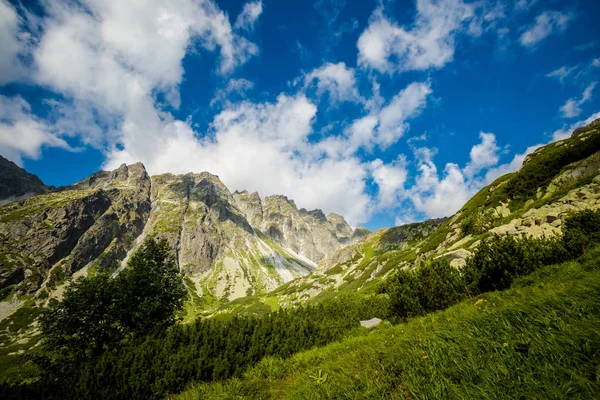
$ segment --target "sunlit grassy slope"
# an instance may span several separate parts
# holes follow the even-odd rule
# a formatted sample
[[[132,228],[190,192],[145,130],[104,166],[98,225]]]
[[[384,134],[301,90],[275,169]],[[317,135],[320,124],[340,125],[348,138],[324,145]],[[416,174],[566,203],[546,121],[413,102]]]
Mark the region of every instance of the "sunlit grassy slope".
[[[239,379],[196,386],[172,399],[227,399],[240,398],[263,399],[390,399],[588,399],[599,398],[600,387],[600,252],[596,249],[585,260],[547,267],[517,281],[510,290],[490,293],[467,300],[449,309],[393,326],[384,323],[370,332],[366,330],[341,342],[300,353],[287,360],[267,358]]]

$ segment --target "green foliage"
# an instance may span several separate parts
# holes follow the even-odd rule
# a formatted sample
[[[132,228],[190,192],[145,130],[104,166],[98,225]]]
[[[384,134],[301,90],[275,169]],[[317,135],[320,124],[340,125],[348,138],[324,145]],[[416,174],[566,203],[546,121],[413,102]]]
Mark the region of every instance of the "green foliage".
[[[486,294],[477,299],[467,299],[448,309],[390,327],[378,327],[368,335],[355,337],[300,353],[286,360],[270,356],[244,374],[242,379],[200,384],[171,399],[176,400],[245,398],[254,399],[484,399],[596,399],[600,390],[598,375],[598,350],[600,346],[600,270],[586,271],[582,264],[570,263],[536,269],[533,283],[523,286],[518,285],[523,278],[516,279],[514,288]],[[328,377],[326,383],[318,384],[311,377],[320,371],[327,371]]]
[[[463,236],[472,235],[479,235],[484,233],[488,231],[492,226],[496,219],[492,217],[489,212],[485,213],[480,210],[470,214],[463,219],[461,226],[461,232]]]
[[[163,398],[166,393],[181,391],[190,381],[208,381],[225,379],[241,375],[248,367],[254,365],[266,356],[288,357],[301,350],[323,345],[341,339],[351,330],[357,328],[359,320],[375,317],[385,317],[389,306],[386,296],[376,296],[365,299],[361,296],[346,295],[337,300],[316,306],[277,311],[260,317],[235,317],[227,321],[211,320],[199,320],[189,325],[175,325],[165,333],[157,333],[149,336],[141,343],[132,342],[120,348],[105,352],[101,357],[80,366],[77,380],[70,388],[70,393],[64,394],[75,398],[130,399],[146,399]]]
[[[569,258],[564,249],[562,242],[557,239],[547,239],[517,238],[508,235],[503,237],[494,236],[481,242],[474,254],[464,269],[468,287],[474,292],[486,292],[494,290],[502,290],[509,287],[514,279],[530,273],[540,266],[565,261]]]
[[[404,318],[422,315],[428,312],[443,309],[460,301],[465,297],[496,290],[503,290],[509,288],[515,279],[529,274],[543,266],[571,260],[581,256],[595,243],[600,243],[600,210],[594,212],[587,210],[572,214],[565,222],[562,238],[534,238],[507,236],[503,237],[493,236],[481,242],[465,266],[460,272],[452,267],[446,262],[439,259],[427,262],[412,271],[398,270],[389,277],[379,290],[390,295],[391,312],[397,317]]]
[[[600,211],[585,210],[571,216],[565,220],[563,240],[565,245],[565,250],[575,257],[584,253],[589,248],[591,244],[600,242]]]
[[[588,157],[600,150],[600,134],[594,134],[584,137],[579,136],[568,140],[568,142],[561,145],[557,144],[552,144],[547,146],[540,152],[532,157],[506,184],[502,189],[507,194],[510,199],[521,201],[534,197],[537,191],[538,187],[546,187],[555,176],[558,175],[562,168],[572,163]]]
[[[49,373],[55,376],[59,384],[69,382],[83,363],[97,358],[106,350],[115,348],[128,338],[138,338],[155,330],[164,329],[175,321],[174,313],[182,308],[186,292],[181,277],[170,253],[169,247],[165,240],[158,242],[149,238],[132,257],[127,268],[117,278],[113,279],[106,275],[100,274],[90,278],[81,278],[68,286],[61,301],[54,300],[41,315],[39,320],[44,337],[43,346],[47,353],[39,357],[38,362]]]
[[[79,360],[100,354],[106,345],[115,343],[122,338],[122,331],[117,324],[114,296],[115,292],[115,285],[113,280],[106,276],[98,276],[92,279],[79,279],[67,287],[61,302],[53,301],[40,317],[41,329],[45,335],[44,346],[49,349]]]
[[[175,322],[175,311],[182,309],[187,292],[180,273],[169,245],[164,239],[158,242],[153,239],[149,239],[145,242],[140,250],[133,254],[127,266],[115,280],[117,288],[115,295],[115,301],[117,305],[117,317],[124,330],[136,334],[146,334],[155,329],[165,328]]]
[[[443,259],[438,259],[426,263],[413,271],[400,270],[388,278],[381,290],[390,296],[391,313],[401,318],[405,318],[423,315],[428,312],[444,309],[460,301],[465,297],[464,282],[461,273],[449,265],[449,262]]]

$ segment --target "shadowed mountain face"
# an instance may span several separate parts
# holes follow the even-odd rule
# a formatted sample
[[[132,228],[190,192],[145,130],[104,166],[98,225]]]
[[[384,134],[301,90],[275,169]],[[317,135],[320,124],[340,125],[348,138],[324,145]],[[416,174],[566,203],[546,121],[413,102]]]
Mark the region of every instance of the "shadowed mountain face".
[[[0,156],[0,204],[5,203],[8,201],[29,196],[48,192],[51,188],[47,187],[37,176],[29,173],[4,157]]]
[[[263,202],[257,194],[231,193],[218,177],[209,173],[177,175],[167,174],[150,177],[142,164],[124,165],[113,171],[100,171],[71,186],[50,190],[39,179],[6,160],[2,161],[10,164],[1,176],[6,177],[0,184],[9,198],[38,193],[38,195],[15,201],[10,201],[0,208],[0,290],[22,294],[45,289],[52,291],[74,274],[78,276],[103,271],[117,271],[132,252],[149,236],[165,238],[172,246],[182,270],[189,278],[190,289],[199,294],[210,295],[222,299],[232,299],[271,290],[284,283],[312,272],[317,262],[341,248],[352,235],[353,231],[342,217],[334,214],[326,216],[319,210],[298,210],[293,201],[281,196],[269,196]]]

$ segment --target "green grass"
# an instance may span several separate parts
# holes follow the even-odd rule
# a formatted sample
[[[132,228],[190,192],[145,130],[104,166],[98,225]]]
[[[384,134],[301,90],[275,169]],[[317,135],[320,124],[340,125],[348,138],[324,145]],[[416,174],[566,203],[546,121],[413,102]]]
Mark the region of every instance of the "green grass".
[[[384,325],[338,343],[300,353],[289,359],[267,358],[250,370],[240,379],[204,384],[192,388],[172,399],[228,399],[232,398],[279,399],[381,399],[385,398],[448,399],[586,399],[597,398],[600,388],[600,283],[599,254],[595,251],[582,263],[573,262],[543,268],[517,281],[509,291],[489,293],[467,300],[451,308],[394,326]]]

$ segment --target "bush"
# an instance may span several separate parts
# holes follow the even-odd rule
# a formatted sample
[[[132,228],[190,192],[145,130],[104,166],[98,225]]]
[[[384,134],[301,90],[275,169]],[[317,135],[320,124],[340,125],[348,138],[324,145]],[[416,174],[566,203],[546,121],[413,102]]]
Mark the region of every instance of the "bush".
[[[451,266],[446,259],[437,259],[426,263],[420,267],[412,271],[399,270],[388,279],[381,290],[390,296],[391,314],[401,318],[405,318],[422,315],[428,312],[444,309],[462,300],[465,296],[465,282],[460,272]]]
[[[481,242],[471,259],[469,259],[465,268],[465,275],[469,278],[468,287],[480,292],[505,289],[509,287],[515,278],[528,274],[540,266],[566,261],[568,257],[560,240],[554,239],[534,239],[522,237],[506,236],[502,238],[495,236]]]
[[[397,317],[404,318],[422,315],[429,312],[446,308],[460,301],[465,297],[495,290],[503,290],[509,288],[515,279],[531,273],[539,267],[563,262],[580,257],[595,243],[600,243],[600,211],[585,210],[574,214],[565,220],[562,238],[533,238],[509,236],[502,237],[494,236],[482,241],[464,267],[459,271],[451,267],[448,262],[440,259],[427,262],[411,271],[399,270],[392,274],[380,287],[380,292],[389,294],[391,313]],[[476,219],[468,218],[466,228],[473,229],[472,223]]]

